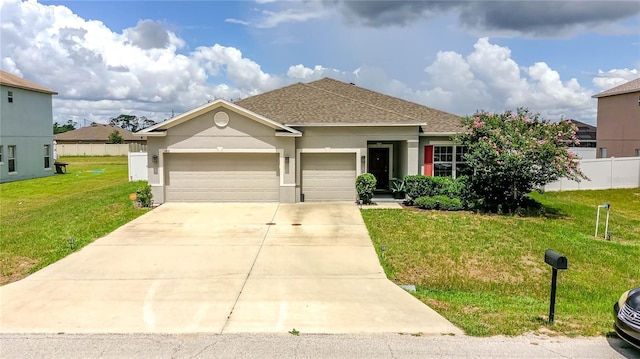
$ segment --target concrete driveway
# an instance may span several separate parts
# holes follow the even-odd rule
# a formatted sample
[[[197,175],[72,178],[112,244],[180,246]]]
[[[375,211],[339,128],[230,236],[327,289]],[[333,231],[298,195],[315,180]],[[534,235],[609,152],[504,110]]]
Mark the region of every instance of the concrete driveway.
[[[205,332],[216,333],[249,332],[286,333],[294,328],[303,333],[363,333],[367,332],[446,333],[463,334],[460,330],[428,307],[386,279],[357,207],[351,203],[253,204],[171,203],[165,204],[65,258],[20,281],[0,287],[0,332],[135,333],[172,333]]]

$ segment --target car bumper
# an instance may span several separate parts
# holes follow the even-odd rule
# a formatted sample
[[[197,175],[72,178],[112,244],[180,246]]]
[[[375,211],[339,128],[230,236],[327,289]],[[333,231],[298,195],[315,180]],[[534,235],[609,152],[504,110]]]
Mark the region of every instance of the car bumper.
[[[614,324],[614,328],[618,336],[625,341],[640,350],[640,332],[632,328],[618,318],[619,307],[618,303],[615,303],[614,308],[614,316],[615,320]]]

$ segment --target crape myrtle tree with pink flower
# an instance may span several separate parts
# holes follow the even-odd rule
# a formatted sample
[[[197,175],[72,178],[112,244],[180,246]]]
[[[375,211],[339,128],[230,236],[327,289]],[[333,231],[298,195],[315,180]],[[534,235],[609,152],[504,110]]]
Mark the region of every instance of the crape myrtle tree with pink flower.
[[[480,112],[462,119],[462,123],[466,130],[455,139],[468,148],[465,158],[470,171],[469,190],[476,208],[489,211],[508,213],[513,213],[521,208],[526,209],[532,202],[525,196],[532,191],[542,189],[547,184],[563,177],[577,181],[586,178],[580,170],[578,158],[566,148],[580,143],[576,137],[577,127],[569,120],[563,119],[557,123],[541,119],[539,114],[535,114],[527,109],[519,108],[516,112],[510,111],[499,113]]]

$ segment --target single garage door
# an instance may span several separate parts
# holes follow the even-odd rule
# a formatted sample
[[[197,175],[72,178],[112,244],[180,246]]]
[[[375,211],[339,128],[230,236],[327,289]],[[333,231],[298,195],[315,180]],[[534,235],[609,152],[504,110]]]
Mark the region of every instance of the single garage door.
[[[199,201],[220,202],[250,202],[279,201],[279,187],[278,154],[167,154],[165,158],[167,177],[165,191],[166,201],[178,202],[182,201],[191,202]]]
[[[351,201],[356,199],[355,184],[356,172],[355,153],[324,153],[320,154],[314,153],[303,153],[301,156],[301,172],[302,181],[301,185],[304,196],[304,201]]]

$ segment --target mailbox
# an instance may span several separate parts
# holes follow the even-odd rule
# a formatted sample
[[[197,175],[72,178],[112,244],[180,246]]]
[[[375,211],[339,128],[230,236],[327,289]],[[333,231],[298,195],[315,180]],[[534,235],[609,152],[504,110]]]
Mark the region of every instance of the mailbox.
[[[569,267],[568,266],[567,258],[556,252],[552,250],[547,250],[545,253],[545,262],[554,268],[554,269],[565,270]]]

